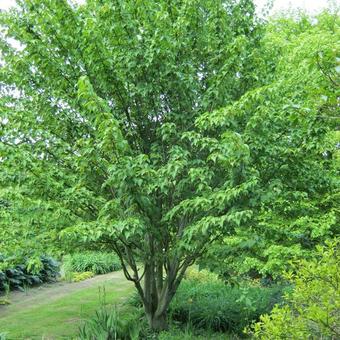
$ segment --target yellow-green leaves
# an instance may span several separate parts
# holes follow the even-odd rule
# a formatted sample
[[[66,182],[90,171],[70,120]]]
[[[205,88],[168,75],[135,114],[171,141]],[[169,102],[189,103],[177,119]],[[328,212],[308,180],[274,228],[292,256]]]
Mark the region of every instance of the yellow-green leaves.
[[[287,278],[294,286],[293,291],[286,296],[287,305],[280,307],[275,307],[271,314],[261,317],[261,321],[253,326],[253,335],[258,339],[273,339],[292,338],[307,339],[311,337],[320,338],[337,338],[339,334],[340,296],[339,279],[340,281],[339,268],[340,263],[339,254],[339,240],[328,243],[326,247],[319,247],[316,256],[313,260],[309,261],[304,260],[296,263],[296,274],[287,274]]]

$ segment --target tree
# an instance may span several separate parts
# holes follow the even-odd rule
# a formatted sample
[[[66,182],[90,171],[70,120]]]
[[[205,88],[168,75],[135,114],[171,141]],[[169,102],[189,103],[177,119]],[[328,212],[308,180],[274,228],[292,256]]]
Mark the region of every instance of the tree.
[[[141,297],[150,326],[158,330],[166,327],[166,311],[187,268],[215,242],[244,233],[249,240],[261,229],[266,236],[269,230],[277,241],[285,240],[273,222],[280,215],[283,226],[290,226],[290,220],[279,214],[283,202],[317,201],[321,192],[332,193],[331,180],[320,178],[320,174],[328,174],[336,149],[330,134],[334,132],[334,116],[337,100],[334,72],[336,65],[335,51],[337,16],[329,16],[321,23],[327,32],[308,41],[308,34],[297,34],[306,27],[314,28],[309,20],[298,20],[295,27],[281,36],[267,34],[263,37],[265,27],[255,16],[253,3],[247,0],[233,1],[200,0],[146,1],[88,1],[84,6],[70,6],[67,1],[20,0],[18,9],[1,15],[2,34],[1,51],[4,62],[0,75],[2,116],[0,142],[3,171],[1,187],[10,185],[20,193],[29,193],[31,201],[39,200],[44,207],[53,207],[60,218],[45,226],[26,223],[26,228],[34,228],[34,234],[58,235],[66,246],[94,247],[111,249],[119,255],[127,279],[133,281]],[[10,37],[21,42],[19,50],[11,46]],[[318,41],[324,42],[321,55],[317,45]]]
[[[264,71],[268,78],[266,85],[249,91],[237,101],[222,111],[207,116],[202,125],[206,127],[212,126],[207,119],[218,122],[218,128],[222,130],[230,126],[230,117],[232,113],[238,122],[244,121],[244,128],[240,124],[238,129],[243,139],[250,148],[251,163],[258,173],[258,183],[252,198],[254,214],[251,228],[238,227],[234,235],[221,239],[212,246],[202,263],[224,276],[226,280],[234,281],[237,276],[253,276],[271,280],[281,278],[283,270],[288,270],[292,260],[313,258],[317,246],[338,235],[340,214],[339,205],[339,167],[340,163],[338,98],[339,67],[337,42],[339,38],[339,14],[328,11],[313,18],[303,14],[293,17],[283,17],[273,20],[266,25],[266,32],[261,45],[263,60],[262,65],[272,66],[272,72]],[[261,64],[257,68],[260,74]]]
[[[166,328],[166,311],[186,270],[216,239],[232,233],[235,227],[248,220],[252,213],[247,204],[247,197],[256,183],[256,174],[249,167],[249,148],[234,129],[207,135],[195,126],[195,120],[205,112],[211,112],[238,99],[249,89],[259,83],[253,68],[257,62],[256,47],[262,33],[262,26],[256,18],[252,1],[179,0],[167,1],[101,1],[89,0],[82,6],[71,5],[65,0],[17,0],[17,8],[1,14],[1,57],[3,61],[0,73],[1,91],[1,164],[4,170],[1,179],[3,190],[9,185],[21,195],[25,192],[33,202],[38,201],[45,207],[55,208],[60,220],[45,224],[40,220],[34,225],[27,219],[23,225],[34,235],[60,236],[65,244],[92,247],[105,247],[119,254],[127,279],[133,281],[141,297],[150,326],[155,329]]]

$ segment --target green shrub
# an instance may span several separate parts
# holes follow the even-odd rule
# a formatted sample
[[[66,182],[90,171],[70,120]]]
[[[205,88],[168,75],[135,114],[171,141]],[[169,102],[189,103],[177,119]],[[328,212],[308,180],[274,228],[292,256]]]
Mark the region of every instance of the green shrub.
[[[218,276],[218,275],[209,271],[205,269],[201,270],[197,270],[195,267],[192,267],[188,268],[185,274],[185,278],[188,280],[190,280],[202,282],[215,282],[219,281]]]
[[[9,299],[7,298],[0,298],[0,305],[9,305],[11,303]]]
[[[282,286],[265,287],[253,286],[234,286],[236,287],[228,286],[221,282],[203,282],[188,280],[184,280],[181,284],[170,306],[170,314],[174,320],[184,323],[189,323],[196,327],[214,331],[242,334],[243,329],[254,320],[259,320],[260,315],[270,312],[276,303],[281,303],[284,287]]]
[[[340,339],[340,274],[339,270],[340,266],[340,257],[339,252],[340,240],[329,243],[327,248],[318,247],[318,255],[315,259],[310,261],[302,260],[297,263],[295,269],[296,274],[287,274],[286,277],[294,284],[294,290],[285,296],[286,304],[282,307],[276,306],[270,315],[265,315],[261,317],[261,321],[255,324],[252,328],[251,334],[258,339]]]
[[[67,272],[80,272],[78,273],[87,272],[92,272],[96,274],[103,274],[107,273],[121,269],[121,265],[119,260],[117,256],[112,253],[96,252],[84,252],[80,253],[76,253],[64,256],[64,266],[65,275],[67,275]]]
[[[118,339],[121,340],[134,340],[139,338],[140,330],[140,326],[138,318],[139,317],[139,313],[126,312],[123,314],[118,311],[117,307],[107,307],[103,306],[98,310],[97,310],[94,317],[86,321],[79,329],[78,337],[82,340],[99,340],[103,339],[114,340]]]
[[[58,278],[59,274],[59,263],[52,258],[43,256],[40,259],[40,266],[38,271],[32,272],[29,270],[29,266],[28,262],[21,264],[19,264],[11,268],[7,268],[0,271],[0,292],[4,292],[7,289],[19,289],[23,290],[25,286],[26,287],[35,285],[40,284],[46,282],[54,282]],[[3,257],[0,257],[0,263],[3,263],[7,260]]]

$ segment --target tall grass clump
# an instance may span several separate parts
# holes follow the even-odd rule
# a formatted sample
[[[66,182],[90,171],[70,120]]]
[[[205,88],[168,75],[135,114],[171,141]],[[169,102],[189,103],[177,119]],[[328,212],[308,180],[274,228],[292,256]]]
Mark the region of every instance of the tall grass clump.
[[[203,282],[192,280],[184,280],[181,284],[170,306],[170,313],[173,320],[181,322],[183,324],[190,324],[197,328],[201,328],[212,331],[233,333],[241,335],[245,327],[255,320],[259,320],[260,316],[271,311],[275,304],[282,302],[282,296],[286,287],[281,286],[265,287],[245,285],[243,286],[230,286],[218,281],[212,282]]]
[[[115,254],[111,253],[101,252],[90,251],[86,252],[83,252],[66,255],[63,262],[63,267],[65,272],[76,272],[80,273],[85,272],[91,272],[95,274],[105,274],[111,272],[116,271],[121,269],[121,265],[119,259]]]

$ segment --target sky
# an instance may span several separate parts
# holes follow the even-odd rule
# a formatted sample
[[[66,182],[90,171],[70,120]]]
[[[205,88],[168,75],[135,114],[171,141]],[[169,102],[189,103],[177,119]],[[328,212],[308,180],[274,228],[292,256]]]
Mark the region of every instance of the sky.
[[[315,13],[319,11],[323,8],[327,6],[328,0],[292,0],[294,1],[288,0],[274,0],[275,2],[273,10],[274,13],[281,10],[285,10],[291,8],[301,8],[306,10],[311,13]],[[0,0],[0,9],[7,9],[12,6],[15,2],[15,0]],[[258,7],[262,8],[267,1],[268,0],[254,0]],[[84,0],[79,0],[82,2]],[[335,2],[337,0],[332,0]]]

